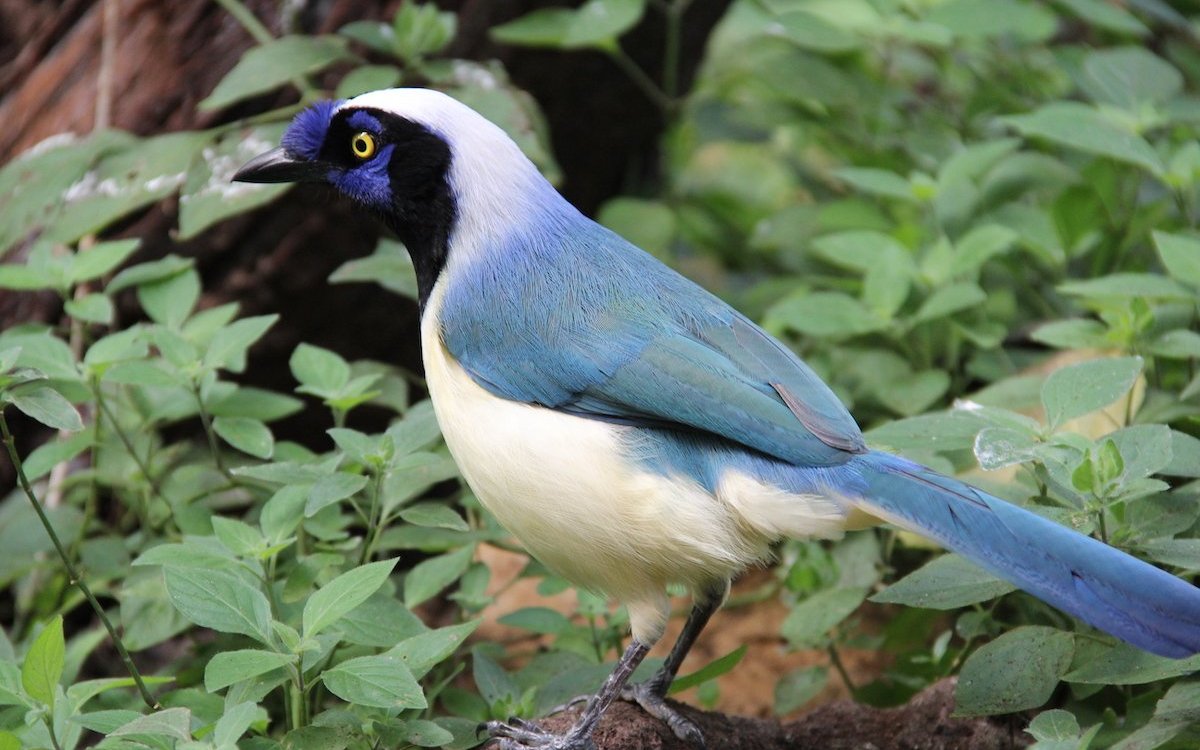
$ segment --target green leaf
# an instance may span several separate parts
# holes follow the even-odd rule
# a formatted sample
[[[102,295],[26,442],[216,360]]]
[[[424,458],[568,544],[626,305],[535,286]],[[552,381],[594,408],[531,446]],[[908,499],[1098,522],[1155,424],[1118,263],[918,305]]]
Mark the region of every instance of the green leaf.
[[[2,264],[0,268],[0,289],[5,289],[17,291],[34,291],[46,289],[56,289],[59,285],[59,279],[49,269],[35,267],[23,264]]]
[[[244,557],[253,555],[264,547],[266,543],[262,535],[253,527],[239,520],[220,516],[212,516],[212,524],[214,533],[219,541],[235,555]]]
[[[63,673],[65,661],[65,643],[63,631],[63,619],[61,615],[56,615],[45,626],[30,646],[21,669],[21,684],[28,695],[46,706],[54,706],[56,690]]]
[[[1031,337],[1037,341],[1057,348],[1070,349],[1102,348],[1108,343],[1105,326],[1098,321],[1086,319],[1065,319],[1051,322],[1040,326],[1032,332]]]
[[[406,741],[419,747],[443,747],[453,741],[454,734],[430,720],[409,720],[406,725]]]
[[[705,666],[687,675],[675,678],[669,689],[669,694],[675,694],[717,678],[733,669],[745,655],[748,647],[744,644],[727,654],[714,660]]]
[[[544,607],[526,607],[504,615],[498,620],[500,624],[542,634],[557,634],[567,631],[571,626],[570,620],[560,612]]]
[[[615,46],[617,38],[637,24],[644,12],[645,0],[590,0],[578,9],[553,8],[538,10],[504,24],[491,28],[491,36],[498,42],[524,46],[578,49],[591,47],[605,49]]]
[[[1187,288],[1173,280],[1158,274],[1130,273],[1122,272],[1096,278],[1067,282],[1058,286],[1059,291],[1064,294],[1099,299],[1126,299],[1140,297],[1169,300],[1193,301],[1196,295]]]
[[[218,398],[208,405],[211,416],[239,416],[269,422],[295,414],[303,409],[303,402],[293,397],[257,388],[245,386],[239,386],[226,396]]]
[[[1074,637],[1071,633],[1044,626],[1022,626],[1007,632],[973,652],[963,665],[956,690],[956,713],[971,716],[1007,713],[1035,708],[1044,704],[1070,666],[1074,651]]]
[[[822,646],[827,640],[828,632],[852,614],[866,597],[867,589],[856,587],[824,590],[796,604],[781,626],[781,633],[793,648],[800,648]]]
[[[152,320],[176,331],[188,317],[199,298],[200,292],[200,278],[195,269],[189,268],[177,274],[139,285],[137,289],[137,295],[140,303]]]
[[[269,184],[254,184],[231,181],[235,170],[252,158],[277,145],[285,127],[283,123],[269,123],[247,131],[241,128],[229,132],[215,144],[202,150],[190,167],[179,199],[178,240],[191,239],[216,223],[274,200],[292,187],[291,183]]]
[[[226,651],[215,654],[205,667],[204,678],[205,689],[212,692],[285,666],[296,661],[295,655],[255,649],[241,649],[232,651]]]
[[[427,600],[454,582],[465,573],[473,557],[475,545],[466,545],[454,551],[425,560],[413,567],[406,576],[404,582],[404,603],[410,609]]]
[[[433,667],[453,654],[467,637],[471,635],[480,623],[479,619],[441,628],[413,636],[401,642],[385,653],[404,662],[413,675],[419,679],[429,672]]]
[[[343,573],[312,594],[304,606],[302,618],[303,634],[307,637],[313,637],[365,601],[386,582],[398,559],[398,558],[367,564]]]
[[[1144,684],[1173,678],[1200,670],[1200,655],[1177,660],[1152,654],[1128,644],[1118,644],[1099,656],[1089,660],[1078,668],[1065,675],[1064,680],[1074,683],[1121,685]]]
[[[57,391],[44,385],[30,388],[24,388],[8,394],[7,398],[16,408],[31,418],[54,429],[75,432],[83,429],[83,422],[78,412],[72,404]]]
[[[832,171],[835,176],[861,191],[880,196],[898,199],[910,202],[915,201],[916,197],[908,179],[889,171],[875,168],[845,167]],[[803,17],[814,18],[809,14],[801,12],[787,15],[794,17]]]
[[[24,459],[23,465],[27,478],[31,481],[36,481],[46,474],[57,464],[71,459],[93,446],[95,436],[93,430],[85,430],[64,439],[56,439],[48,441],[37,448]]]
[[[1183,733],[1189,726],[1200,720],[1200,683],[1194,681],[1177,683],[1171,686],[1156,705],[1153,715],[1148,723],[1112,746],[1113,750],[1145,750],[1166,745],[1168,741]]]
[[[599,222],[627,239],[635,245],[662,259],[667,257],[670,245],[677,232],[676,214],[670,207],[661,202],[623,196],[609,200],[602,207],[597,218]]]
[[[124,240],[98,243],[89,249],[80,251],[75,254],[69,267],[66,280],[71,284],[92,280],[110,273],[127,260],[139,247],[141,240],[135,238]]]
[[[981,305],[988,297],[976,282],[959,282],[940,287],[927,297],[911,320],[914,324],[945,317]]]
[[[326,349],[302,343],[294,351],[289,361],[289,366],[294,377],[302,384],[320,395],[336,393],[349,382],[351,372],[349,366],[342,357]]]
[[[345,428],[333,428],[326,431],[340,450],[344,452],[352,461],[362,464],[368,464],[372,456],[382,452],[382,441],[375,437],[367,435],[359,431]]]
[[[1137,112],[1144,104],[1166,102],[1179,94],[1183,87],[1183,77],[1176,68],[1143,47],[1130,46],[1090,51],[1084,59],[1079,82],[1084,92],[1095,102],[1117,106],[1131,112]]]
[[[276,314],[243,318],[217,330],[212,339],[204,356],[204,363],[211,367],[237,372],[244,371],[246,363],[246,354],[249,348],[263,336],[269,328],[275,324],[280,317]]]
[[[1038,742],[1045,742],[1062,740],[1078,742],[1080,730],[1078,722],[1074,715],[1067,711],[1058,709],[1054,709],[1041,713],[1033,719],[1027,730]],[[1076,744],[1072,744],[1070,748],[1075,748]]]
[[[774,327],[780,326],[813,336],[832,337],[852,336],[881,330],[887,327],[887,320],[875,315],[857,300],[845,294],[834,292],[814,292],[791,296],[771,307],[767,314],[768,325]]]
[[[381,238],[374,253],[368,257],[347,261],[329,276],[330,283],[365,282],[377,284],[401,296],[415,300],[418,295],[415,269],[408,253],[400,243]]]
[[[809,667],[792,671],[779,680],[775,686],[773,710],[776,716],[782,716],[796,711],[818,695],[824,689],[828,679],[828,670],[824,667]]]
[[[882,591],[870,597],[870,601],[880,603],[893,603],[930,609],[949,610],[989,600],[1013,591],[1016,587],[995,577],[967,559],[956,554],[946,553],[935,558]]]
[[[186,376],[179,372],[171,369],[161,363],[149,360],[130,360],[116,363],[105,369],[102,380],[107,383],[113,383],[151,387],[179,387],[188,385]]]
[[[473,671],[473,679],[480,694],[487,703],[492,706],[511,705],[520,696],[522,691],[513,678],[482,649],[477,647],[472,651]]]
[[[406,3],[397,11],[392,24],[393,33],[392,50],[399,59],[411,62],[420,60],[424,56],[441,51],[455,35],[457,28],[457,18],[454,13],[441,11],[432,3],[424,4]]]
[[[0,750],[22,750],[22,744],[19,738],[14,734],[8,731],[0,731]]]
[[[1066,8],[1086,22],[1096,27],[1121,34],[1144,36],[1150,33],[1148,28],[1124,8],[1104,0],[1055,0],[1058,4]]]
[[[110,733],[112,737],[133,736],[159,736],[168,737],[185,742],[191,739],[190,725],[192,716],[190,709],[182,707],[161,710],[151,714],[138,717]]]
[[[400,511],[400,516],[404,521],[420,526],[452,529],[462,531],[469,531],[469,526],[458,513],[443,503],[431,502],[426,502],[409,506]]]
[[[167,565],[163,570],[168,595],[172,603],[187,619],[196,624],[222,632],[243,634],[270,645],[271,622],[270,605],[261,591],[251,586],[238,576],[225,571],[191,567],[178,567]]]
[[[1153,237],[1160,259],[1172,278],[1196,288],[1200,290],[1200,240],[1187,236],[1155,231]]]
[[[385,654],[349,659],[322,673],[321,679],[326,688],[339,697],[354,704],[389,709],[425,708],[427,704],[423,691],[401,659]]]
[[[1054,102],[1043,106],[1031,113],[1005,117],[1004,121],[1027,137],[1039,138],[1070,149],[1099,155],[1137,166],[1157,176],[1164,174],[1164,165],[1154,148],[1140,135],[1116,126],[1093,107],[1075,102]]]
[[[310,518],[322,509],[327,506],[352,496],[364,488],[368,482],[368,477],[344,472],[334,472],[323,477],[315,482],[309,491],[305,507],[305,516]]]
[[[935,5],[926,17],[926,21],[946,27],[958,36],[969,39],[979,39],[1007,35],[1023,41],[1036,42],[1050,38],[1057,26],[1055,15],[1037,4],[1012,0],[953,0]]]
[[[236,747],[236,742],[260,716],[265,719],[267,714],[250,700],[231,706],[227,706],[215,726],[212,737],[213,744],[220,750]]]
[[[1179,431],[1171,430],[1170,461],[1161,469],[1161,473],[1166,475],[1196,478],[1200,478],[1200,439]]]
[[[341,99],[351,98],[367,92],[395,87],[402,81],[402,71],[394,65],[365,65],[356,68],[348,73],[339,83],[335,93],[335,97]],[[344,35],[349,27],[345,27],[338,32]],[[369,24],[372,22],[355,22]],[[379,24],[382,29],[387,27]]]
[[[261,421],[244,417],[217,417],[212,420],[212,426],[215,433],[231,446],[252,456],[263,459],[269,459],[274,451],[274,438],[269,428]]]
[[[935,403],[950,387],[950,377],[944,370],[932,369],[916,373],[912,373],[898,378],[887,387],[875,393],[882,403],[902,415],[910,416],[923,412]]]
[[[169,255],[161,259],[135,265],[122,270],[110,281],[106,288],[106,293],[113,295],[125,289],[165,279],[183,272],[194,265],[193,259]]]
[[[296,78],[322,70],[335,63],[350,59],[345,39],[334,36],[284,36],[248,50],[229,73],[219,82],[211,94],[198,104],[199,109],[206,111],[219,109],[246,98],[272,90]]]
[[[1064,422],[1102,408],[1112,403],[1129,391],[1141,373],[1143,362],[1140,356],[1098,359],[1061,368],[1053,372],[1047,377],[1042,390],[1042,400],[1050,427],[1055,429]]]
[[[984,224],[973,228],[955,243],[955,252],[951,269],[953,275],[975,274],[991,259],[1007,252],[1013,248],[1019,235],[1011,229],[997,224]]]
[[[79,298],[68,299],[64,304],[64,309],[71,317],[81,321],[107,325],[111,323],[114,315],[114,307],[111,300],[105,295],[101,293],[92,293]]]

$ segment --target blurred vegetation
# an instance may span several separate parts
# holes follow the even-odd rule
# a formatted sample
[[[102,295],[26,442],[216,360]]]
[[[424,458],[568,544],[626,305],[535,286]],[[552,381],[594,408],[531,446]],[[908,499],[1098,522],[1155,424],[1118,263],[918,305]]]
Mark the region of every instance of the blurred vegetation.
[[[405,3],[390,23],[359,21],[330,36],[273,38],[234,0],[221,2],[260,40],[200,106],[213,111],[287,85],[300,91],[301,104],[211,129],[142,139],[110,130],[45,144],[0,170],[0,249],[22,248],[25,260],[0,266],[0,287],[11,293],[50,290],[64,301],[61,325],[22,325],[0,332],[0,429],[23,481],[0,505],[0,578],[14,617],[0,632],[0,750],[29,747],[197,748],[471,747],[480,719],[536,715],[599,684],[618,650],[628,619],[585,591],[572,617],[538,606],[505,614],[501,622],[548,637],[548,648],[530,657],[485,641],[463,646],[491,599],[477,544],[511,545],[459,480],[415,376],[304,344],[291,357],[295,395],[238,385],[248,350],[274,324],[274,316],[240,317],[236,304],[196,310],[202,283],[190,259],[176,256],[128,266],[139,239],[106,239],[106,229],[177,192],[181,240],[279,197],[288,187],[230,185],[232,170],[277,141],[289,117],[308,101],[401,84],[441,87],[504,126],[551,179],[558,177],[536,104],[509,84],[499,65],[443,58],[456,18],[429,5]],[[604,52],[659,106],[667,126],[659,179],[605,205],[599,219],[728,299],[800,351],[852,407],[874,445],[971,478],[995,493],[1187,576],[1200,571],[1200,332],[1200,236],[1196,232],[1200,170],[1200,46],[1193,3],[1156,0],[738,0],[715,30],[694,85],[680,90],[678,39],[688,0],[590,0],[576,10],[545,9],[492,30],[499,43]],[[1120,645],[952,556],[885,529],[826,543],[786,542],[769,585],[742,598],[779,597],[792,608],[780,635],[794,649],[824,649],[829,663],[780,676],[774,706],[781,715],[806,705],[841,668],[845,647],[882,649],[894,658],[878,680],[849,685],[858,701],[895,706],[939,678],[958,674],[958,711],[976,715],[1024,712],[1038,749],[1191,747],[1200,741],[1200,658],[1172,662]],[[411,297],[415,286],[403,247],[385,240],[371,257],[346,264],[331,282],[377,282]],[[649,12],[668,17],[662,71],[640,70],[619,42]],[[302,409],[327,410],[329,430],[317,449],[275,439],[271,423]],[[111,625],[119,643],[156,675],[80,673]],[[742,648],[677,681],[712,706],[719,677],[741,658]],[[18,454],[8,424],[18,411],[58,432],[27,455]],[[387,410],[393,422],[379,434],[354,430],[361,409]],[[531,560],[523,571],[548,595],[568,586]],[[453,614],[433,629],[411,612],[434,600]],[[117,321],[113,299],[134,296],[144,317]],[[870,608],[887,607],[887,626],[864,626]]]

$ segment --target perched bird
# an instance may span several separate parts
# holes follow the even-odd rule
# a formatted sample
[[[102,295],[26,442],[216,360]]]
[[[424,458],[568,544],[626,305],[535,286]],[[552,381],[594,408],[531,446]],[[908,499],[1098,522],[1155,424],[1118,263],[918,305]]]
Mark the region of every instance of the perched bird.
[[[502,130],[450,96],[424,89],[393,89],[315,105],[296,116],[277,148],[246,163],[233,179],[250,182],[322,181],[376,213],[402,240],[412,257],[418,281],[423,357],[429,393],[447,445],[479,500],[537,559],[576,585],[611,595],[628,607],[633,640],[570,732],[556,737],[525,721],[491,722],[486,727],[502,748],[583,750],[609,703],[624,695],[667,722],[679,737],[703,744],[699,729],[663,701],[684,656],[742,569],[766,558],[779,538],[835,538],[862,512],[931,538],[1060,609],[1147,651],[1176,658],[1200,652],[1200,589],[1113,548],[908,460],[869,449],[845,406],[800,358],[727,304],[581,213],[561,197]],[[665,631],[668,583],[684,583],[696,602],[681,635],[658,673],[645,684],[626,686],[630,674]]]

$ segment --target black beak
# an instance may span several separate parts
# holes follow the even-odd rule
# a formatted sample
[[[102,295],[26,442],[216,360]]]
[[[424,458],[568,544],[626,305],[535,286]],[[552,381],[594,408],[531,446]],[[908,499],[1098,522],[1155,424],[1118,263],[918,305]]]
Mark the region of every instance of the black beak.
[[[294,157],[282,148],[277,148],[251,159],[232,176],[233,181],[253,183],[275,183],[320,181],[325,179],[329,171],[328,166],[319,162],[310,161]]]

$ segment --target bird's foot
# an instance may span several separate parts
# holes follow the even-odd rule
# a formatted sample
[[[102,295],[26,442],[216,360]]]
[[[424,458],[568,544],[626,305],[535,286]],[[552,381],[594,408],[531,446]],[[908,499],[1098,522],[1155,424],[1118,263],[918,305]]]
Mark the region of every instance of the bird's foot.
[[[697,725],[672,706],[668,705],[665,698],[666,684],[654,677],[646,682],[625,686],[620,696],[622,700],[638,704],[643,710],[667,724],[676,737],[696,748],[703,750],[706,746],[702,731]]]
[[[510,717],[506,722],[490,721],[480,725],[480,733],[485,732],[494,743],[488,746],[497,750],[596,750],[589,731],[583,731],[578,727],[574,727],[564,735],[553,734],[532,723],[516,717]]]

